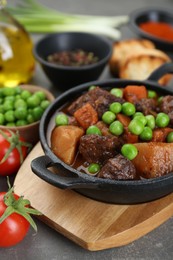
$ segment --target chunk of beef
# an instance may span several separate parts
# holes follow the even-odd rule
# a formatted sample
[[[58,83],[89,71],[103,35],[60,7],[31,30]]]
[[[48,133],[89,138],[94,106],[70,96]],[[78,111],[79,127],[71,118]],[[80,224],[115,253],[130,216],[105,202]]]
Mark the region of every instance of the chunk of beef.
[[[113,95],[108,91],[100,88],[101,87],[97,87],[92,90],[89,91],[81,96],[70,105],[67,109],[68,113],[72,115],[74,114],[76,110],[77,110],[81,107],[87,103],[90,103],[97,112],[100,120],[100,117],[101,119],[103,113],[108,110],[110,104],[114,102],[118,102],[123,103],[125,102],[124,99],[116,97]]]
[[[67,112],[71,115],[73,115],[75,112],[77,110],[87,103],[91,104],[94,108],[95,106],[95,105],[94,101],[90,95],[89,96],[89,92],[86,92],[88,93],[82,95],[73,102],[72,103],[67,109]]]
[[[164,112],[164,113],[168,114],[168,115],[170,118],[170,125],[173,126],[173,96],[169,95],[163,97],[161,102],[160,105],[160,112]]]
[[[137,112],[138,111],[142,112],[146,115],[151,114],[152,112],[157,110],[156,101],[153,99],[149,98],[145,98],[140,100],[138,100],[135,104]]]
[[[115,136],[115,137],[110,136],[90,135],[85,135],[80,138],[80,140],[79,151],[87,162],[92,163],[99,163],[103,164],[105,160],[106,160],[115,156],[118,152],[121,146],[121,139]]]
[[[74,116],[69,116],[68,119],[69,121],[69,125],[79,126],[78,122],[77,121]]]
[[[170,117],[170,126],[173,127],[173,111],[172,111],[168,113],[169,119]]]
[[[165,96],[164,96],[161,101],[160,106],[160,111],[165,113],[168,114],[173,111],[173,96],[169,95]]]
[[[121,103],[121,104],[125,102],[124,99],[120,98],[118,98],[109,93],[107,94],[109,95],[104,95],[107,93],[104,93],[103,96],[98,97],[98,98],[95,102],[95,108],[98,114],[99,119],[101,119],[104,112],[105,112],[110,109],[109,108],[110,104],[114,103],[112,102],[117,102]]]
[[[95,125],[96,126],[99,128],[103,136],[107,136],[108,135],[113,136],[113,134],[111,134],[110,130],[109,132],[109,126],[102,121],[98,121]]]
[[[123,156],[120,154],[119,153],[116,157],[109,159],[101,169],[98,175],[99,178],[111,179],[115,180],[134,179],[136,179],[136,170],[134,166],[131,161],[127,159]]]
[[[101,88],[98,87],[89,92],[91,93],[90,94],[93,99],[95,103],[95,108],[98,113],[98,117],[101,119],[102,116],[104,112],[105,112],[109,109],[109,105],[114,102],[124,103],[126,101],[122,98],[120,98],[116,97],[109,92],[109,91],[101,89]]]

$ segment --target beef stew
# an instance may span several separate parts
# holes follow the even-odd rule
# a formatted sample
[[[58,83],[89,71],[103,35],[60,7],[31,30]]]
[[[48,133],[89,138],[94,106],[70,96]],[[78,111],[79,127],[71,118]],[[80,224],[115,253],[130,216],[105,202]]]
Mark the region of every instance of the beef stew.
[[[93,85],[101,87],[102,89],[109,90],[113,88],[124,88],[129,85],[145,86],[149,90],[154,90],[162,96],[173,95],[173,91],[171,87],[162,87],[156,82],[159,78],[167,73],[173,73],[173,65],[171,62],[170,64],[166,64],[153,72],[149,79],[144,81],[132,80],[111,79],[103,81],[98,81],[86,83],[69,90],[57,97],[55,101],[51,105],[44,114],[40,123],[40,139],[45,155],[35,158],[31,163],[31,167],[34,173],[43,180],[61,189],[70,189],[92,199],[101,201],[102,202],[117,204],[133,204],[146,202],[158,199],[173,192],[173,175],[172,171],[163,176],[155,178],[142,178],[138,180],[120,180],[94,177],[88,174],[85,174],[65,163],[53,153],[50,147],[50,139],[52,128],[52,122],[54,122],[56,111],[60,111],[67,104],[71,103],[81,95],[88,91],[89,86]],[[128,124],[128,116],[121,115],[125,123]],[[76,124],[70,115],[69,122]],[[130,136],[135,142],[136,136],[131,134]],[[165,136],[166,131],[162,131],[162,135]],[[160,138],[160,136],[156,132],[155,136]],[[105,133],[107,130],[102,123]],[[121,90],[119,94],[121,98]],[[52,173],[52,166],[54,170]]]
[[[172,160],[173,148],[173,139],[169,138],[173,135],[172,111],[173,95],[160,96],[160,94],[153,90],[147,90],[146,86],[128,85],[123,88],[117,89],[122,91],[121,97],[114,93],[115,89],[106,90],[96,86],[90,87],[87,92],[81,95],[74,101],[61,110],[55,113],[55,122],[57,121],[51,135],[51,148],[54,153],[66,163],[81,172],[100,178],[108,178],[112,180],[138,180],[142,178],[153,178],[164,175],[173,170]],[[138,152],[131,159],[131,154],[136,147]],[[58,116],[66,117],[66,121],[58,121]],[[122,154],[125,146],[129,149],[128,153]]]

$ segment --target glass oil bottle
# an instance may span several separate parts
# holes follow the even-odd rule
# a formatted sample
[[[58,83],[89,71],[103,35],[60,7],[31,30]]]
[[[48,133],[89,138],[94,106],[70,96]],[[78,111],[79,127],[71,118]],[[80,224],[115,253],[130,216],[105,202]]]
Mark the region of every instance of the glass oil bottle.
[[[13,87],[22,84],[26,83],[32,78],[34,71],[35,65],[35,61],[32,53],[32,49],[33,45],[28,33],[25,30],[22,25],[17,22],[5,9],[0,7],[0,87]]]

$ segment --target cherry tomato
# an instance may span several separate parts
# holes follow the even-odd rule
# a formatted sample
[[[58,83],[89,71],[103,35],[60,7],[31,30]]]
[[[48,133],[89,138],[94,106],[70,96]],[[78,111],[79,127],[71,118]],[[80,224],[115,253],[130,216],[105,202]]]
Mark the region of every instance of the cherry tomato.
[[[27,143],[25,143],[23,138],[19,136],[19,134],[11,132],[12,131],[4,131],[0,130],[0,176],[7,176],[17,172],[20,167],[21,164],[26,156],[28,151],[28,147],[31,147],[31,145]]]
[[[22,241],[26,234],[27,234],[30,224],[24,217],[16,213],[13,213],[5,219],[0,225],[0,247],[7,247],[15,245],[21,241]],[[4,202],[4,194],[5,196],[6,192],[0,192],[0,217],[2,216],[7,207]],[[16,199],[20,198],[16,195],[14,195],[15,199]]]
[[[7,192],[0,192],[0,247],[8,247],[16,245],[18,243],[23,240],[27,233],[30,225],[32,226],[35,231],[37,231],[37,227],[30,215],[32,214],[37,215],[42,214],[38,211],[29,207],[31,205],[30,204],[29,200],[25,199],[22,197],[20,197],[14,193],[14,188],[12,187],[11,189],[11,186],[9,182],[9,178],[7,176],[7,178],[9,189]]]

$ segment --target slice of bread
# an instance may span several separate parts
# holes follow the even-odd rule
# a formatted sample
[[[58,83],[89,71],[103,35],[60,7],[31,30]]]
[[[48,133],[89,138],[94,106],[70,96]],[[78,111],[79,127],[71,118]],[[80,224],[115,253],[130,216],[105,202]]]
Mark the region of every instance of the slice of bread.
[[[112,74],[112,75],[116,76],[120,74],[119,73],[120,68],[126,60],[127,56],[130,55],[134,54],[137,51],[145,49],[154,49],[155,47],[155,46],[151,41],[143,39],[127,39],[129,40],[118,41],[120,42],[115,42],[113,45],[113,50],[112,55],[109,62],[109,67]]]
[[[167,62],[170,62],[171,60],[168,55],[161,51],[156,49],[141,49],[143,50],[138,50],[133,53],[126,56],[126,59],[119,69],[119,77],[123,79],[145,80],[149,77],[152,72],[163,64]],[[163,76],[159,81],[160,84],[165,85],[168,83],[172,76],[173,75],[166,74],[168,75]]]

